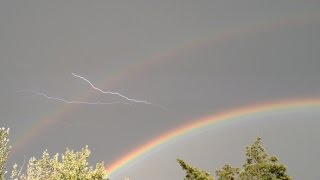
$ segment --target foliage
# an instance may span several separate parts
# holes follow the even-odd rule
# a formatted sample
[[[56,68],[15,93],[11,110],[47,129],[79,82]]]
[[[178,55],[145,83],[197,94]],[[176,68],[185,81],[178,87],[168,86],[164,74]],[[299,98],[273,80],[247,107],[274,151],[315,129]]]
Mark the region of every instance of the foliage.
[[[201,170],[200,170],[187,164],[182,160],[181,159],[177,159],[178,162],[182,168],[186,173],[186,177],[183,179],[188,180],[214,180],[214,178],[210,175],[211,174],[205,171]]]
[[[235,168],[230,165],[226,165],[220,170],[215,171],[217,176],[218,176],[218,180],[291,180],[292,178],[286,174],[286,167],[278,162],[278,158],[274,156],[269,156],[265,151],[261,144],[261,138],[257,138],[255,142],[251,145],[246,148],[246,160],[243,165],[243,169]],[[185,180],[213,180],[213,177],[208,173],[186,164],[183,160],[178,160],[181,166],[186,172],[186,176]]]
[[[72,150],[67,149],[66,152],[59,157],[58,153],[51,158],[48,152],[44,151],[41,159],[37,160],[34,156],[29,160],[25,174],[20,175],[22,168],[18,172],[16,163],[13,167],[13,170],[10,177],[13,180],[67,180],[108,180],[106,172],[103,163],[97,163],[95,168],[88,166],[87,160],[91,153],[87,146],[79,152],[75,152]],[[246,160],[243,165],[243,169],[235,168],[227,164],[220,170],[216,170],[216,175],[218,176],[218,180],[291,180],[292,178],[286,174],[286,168],[284,165],[280,164],[278,158],[274,156],[269,156],[261,144],[261,138],[257,138],[255,142],[246,148]],[[9,129],[0,128],[0,180],[4,179],[6,173],[5,168],[5,164],[11,147],[8,146],[8,141]],[[214,177],[207,172],[187,164],[183,160],[179,159],[177,161],[186,173],[185,180],[214,180]]]
[[[11,147],[8,146],[8,141],[9,141],[8,137],[9,133],[9,129],[6,129],[2,127],[1,129],[0,127],[0,179],[3,180],[6,173],[5,168],[5,164]]]
[[[286,174],[286,167],[278,162],[278,158],[274,156],[270,156],[266,153],[265,149],[261,144],[261,138],[257,138],[255,142],[251,145],[246,148],[246,161],[243,166],[242,171],[237,168],[233,168],[229,165],[225,165],[222,170],[217,170],[216,173],[219,177],[218,180],[291,180],[292,178]]]
[[[236,180],[240,179],[239,176],[239,172],[240,172],[239,168],[235,168],[227,164],[228,165],[226,165],[221,169],[223,170],[217,170],[216,173],[218,177],[218,180]]]
[[[17,170],[17,165],[14,165],[11,177],[11,179],[16,180],[20,179],[23,180],[44,180],[42,179],[51,180],[103,180],[108,179],[105,171],[103,163],[98,163],[95,169],[88,167],[88,163],[87,160],[90,154],[90,151],[87,146],[81,150],[83,151],[78,152],[74,152],[71,150],[67,149],[65,153],[61,155],[61,163],[59,160],[59,155],[57,154],[51,158],[48,152],[46,151],[43,153],[42,158],[38,160],[34,157],[30,159],[27,167],[26,174],[20,175]]]

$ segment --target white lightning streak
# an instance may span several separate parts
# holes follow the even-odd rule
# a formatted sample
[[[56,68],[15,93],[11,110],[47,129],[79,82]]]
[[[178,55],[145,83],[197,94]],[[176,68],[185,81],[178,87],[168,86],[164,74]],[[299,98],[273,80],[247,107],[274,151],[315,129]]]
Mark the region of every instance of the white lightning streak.
[[[85,81],[94,89],[104,94],[107,94],[116,95],[127,100],[129,102],[109,102],[111,103],[103,102],[93,102],[81,101],[69,100],[62,98],[49,96],[44,93],[33,90],[27,89],[17,91],[18,93],[22,93],[26,92],[33,93],[39,96],[41,96],[45,98],[50,100],[54,100],[70,104],[78,104],[97,105],[105,105],[118,104],[131,105],[134,103],[142,103],[144,104],[156,106],[161,108],[167,110],[167,108],[161,105],[151,103],[147,101],[134,99],[130,98],[119,93],[118,92],[104,91],[96,87],[87,79],[79,75],[72,73],[72,75]]]
[[[121,104],[130,105],[130,103],[120,102],[112,102],[108,103],[102,102],[93,102],[77,101],[72,101],[61,98],[49,96],[45,94],[34,90],[30,90],[26,89],[27,90],[23,90],[17,91],[18,93],[29,92],[36,94],[45,98],[48,99],[59,101],[70,104],[79,104],[96,105],[106,105],[117,104]]]
[[[92,88],[99,91],[104,94],[108,94],[117,95],[129,101],[135,102],[136,103],[140,103],[151,104],[153,104],[146,101],[133,99],[132,99],[125,96],[117,92],[105,91],[102,90],[96,87],[87,79],[79,75],[72,73],[72,75],[81,79],[85,81],[89,84],[90,84]]]
[[[156,104],[151,103],[147,101],[134,99],[130,98],[119,93],[118,92],[104,91],[96,87],[87,79],[81,76],[74,73],[72,73],[72,75],[85,81],[94,89],[104,94],[108,94],[115,95],[119,96],[127,100],[128,101],[136,103],[141,103],[149,105],[152,105],[160,107],[164,109],[168,109],[164,107],[164,106]]]
[[[23,164],[22,165],[18,173],[18,175],[19,177],[24,167],[26,160],[26,156],[24,156]]]

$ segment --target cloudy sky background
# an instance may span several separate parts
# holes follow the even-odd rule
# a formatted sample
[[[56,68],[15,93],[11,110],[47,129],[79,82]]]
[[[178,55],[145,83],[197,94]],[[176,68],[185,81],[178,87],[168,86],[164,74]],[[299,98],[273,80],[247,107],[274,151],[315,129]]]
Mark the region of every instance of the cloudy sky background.
[[[22,164],[24,157],[28,159],[32,156],[40,157],[44,150],[48,149],[50,153],[64,152],[66,147],[79,150],[87,144],[92,151],[91,163],[103,161],[108,165],[151,139],[179,126],[206,116],[250,105],[286,99],[309,98],[318,98],[320,94],[320,65],[319,54],[320,2],[316,0],[306,0],[258,1],[254,0],[186,1],[4,1],[0,1],[0,79],[1,87],[0,102],[1,126],[11,127],[10,141],[14,148],[8,163],[9,167],[15,162]],[[111,179],[123,179],[126,175],[132,179],[182,179],[183,172],[174,160],[179,157],[197,166],[212,172],[226,163],[240,166],[244,159],[245,146],[253,141],[257,136],[261,136],[268,152],[279,156],[281,161],[285,163],[294,179],[319,179],[317,171],[320,150],[318,129],[320,112],[319,108],[304,108],[298,111],[287,111],[283,113],[248,117],[231,123],[224,123],[162,146],[139,159],[113,175]],[[155,106],[138,103],[133,105],[85,105],[69,104],[44,98],[33,93],[17,93],[23,89],[31,89],[56,97],[72,100],[94,102],[126,101],[116,96],[102,94],[94,90],[84,81],[71,75],[72,72],[88,78],[98,87],[107,91],[115,91],[135,99],[144,100],[165,106],[167,110]]]

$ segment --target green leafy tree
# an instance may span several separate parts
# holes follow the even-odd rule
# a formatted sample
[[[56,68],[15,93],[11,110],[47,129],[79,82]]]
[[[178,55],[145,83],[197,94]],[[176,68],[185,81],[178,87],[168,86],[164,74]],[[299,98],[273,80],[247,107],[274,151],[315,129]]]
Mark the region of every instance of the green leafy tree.
[[[97,163],[95,168],[89,166],[87,160],[91,153],[87,146],[79,152],[75,152],[72,150],[67,149],[66,152],[59,157],[59,154],[57,154],[51,158],[47,151],[44,152],[41,159],[37,160],[34,156],[29,160],[25,174],[20,175],[22,170],[21,167],[19,171],[17,164],[14,165],[11,174],[10,179],[15,180],[80,180],[108,180],[107,174],[104,167],[104,163]],[[9,141],[8,137],[9,133],[9,129],[0,128],[0,180],[6,179],[5,178],[6,173],[5,168],[5,164],[11,147],[7,145]]]
[[[6,129],[2,127],[1,129],[0,127],[0,179],[3,180],[4,178],[6,173],[5,168],[5,164],[11,147],[8,146],[8,141],[9,141],[8,137],[9,133],[9,129]]]
[[[279,163],[278,158],[274,156],[270,156],[266,153],[265,149],[261,144],[261,138],[257,138],[255,142],[251,145],[246,147],[246,161],[243,165],[243,169],[239,170],[238,168],[234,168],[229,165],[225,165],[222,170],[217,170],[216,173],[219,178],[217,180],[291,180],[292,178],[286,174],[286,168],[283,164]]]
[[[178,162],[182,168],[186,173],[185,180],[214,180],[214,178],[210,175],[211,174],[205,171],[201,170],[200,170],[197,168],[190,165],[189,165],[182,160],[181,159],[177,159]]]
[[[43,153],[42,158],[38,160],[34,157],[30,159],[27,167],[26,174],[20,175],[17,169],[17,165],[14,165],[11,177],[11,179],[16,180],[20,179],[23,180],[44,180],[42,179],[51,180],[104,180],[108,179],[104,167],[103,163],[96,164],[96,168],[90,167],[89,168],[87,160],[90,154],[90,151],[87,146],[79,152],[74,152],[71,150],[67,149],[65,153],[61,155],[61,161],[59,161],[59,155],[57,154],[51,158],[48,152],[46,151]]]
[[[235,168],[227,164],[228,165],[226,165],[221,169],[223,170],[217,170],[216,173],[218,177],[218,180],[236,180],[240,179],[240,178],[239,174],[240,170],[239,168]]]
[[[257,138],[255,142],[251,145],[246,148],[246,160],[243,165],[243,169],[233,167],[227,164],[221,169],[216,171],[216,174],[219,180],[289,180],[293,179],[286,173],[286,168],[283,164],[279,163],[278,158],[274,156],[270,156],[266,153],[265,149],[261,144],[261,138]],[[208,173],[204,171],[198,169],[187,164],[182,160],[178,160],[179,163],[187,175],[186,174],[185,180],[213,180],[213,177]]]

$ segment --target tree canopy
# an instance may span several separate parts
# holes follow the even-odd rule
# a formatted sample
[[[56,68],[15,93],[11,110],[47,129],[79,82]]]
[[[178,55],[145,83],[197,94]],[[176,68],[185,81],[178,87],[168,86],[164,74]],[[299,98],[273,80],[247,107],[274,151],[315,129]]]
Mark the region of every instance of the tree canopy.
[[[11,177],[11,179],[32,180],[44,180],[42,179],[51,180],[103,180],[107,179],[107,175],[105,171],[103,163],[96,164],[96,168],[89,166],[87,160],[90,154],[90,151],[87,146],[81,150],[83,151],[77,152],[73,152],[73,150],[67,149],[65,153],[61,155],[61,161],[59,161],[59,154],[57,154],[51,158],[48,152],[46,151],[43,153],[42,158],[38,160],[34,157],[30,159],[27,168],[26,174],[19,175],[17,169],[17,165],[14,165]]]
[[[265,148],[261,144],[261,138],[257,138],[252,145],[247,146],[246,151],[246,160],[243,165],[242,169],[234,167],[228,164],[224,165],[222,169],[216,170],[216,173],[218,180],[289,180],[293,179],[286,173],[286,168],[283,164],[279,163],[278,157],[273,156],[269,156],[266,152]],[[186,180],[212,180],[215,178],[208,173],[191,166],[187,164],[182,160],[178,159],[178,162],[186,173]]]
[[[17,164],[14,165],[10,178],[12,180],[87,180],[108,180],[107,174],[104,168],[103,162],[96,164],[94,169],[87,161],[91,153],[87,145],[86,147],[79,152],[75,152],[72,150],[68,149],[60,157],[58,153],[51,158],[47,151],[45,151],[40,159],[36,159],[35,156],[29,159],[25,172],[21,174],[22,167],[19,171]],[[287,174],[285,166],[279,162],[278,158],[274,156],[269,156],[266,152],[265,148],[261,145],[261,138],[257,138],[252,145],[247,146],[246,151],[246,159],[242,167],[243,168],[237,168],[227,164],[222,167],[223,168],[215,171],[218,180],[291,180],[292,178]],[[10,146],[8,146],[8,141],[9,129],[0,128],[0,180],[4,180],[7,175],[5,165],[10,150]],[[180,159],[176,159],[186,174],[184,180],[213,180],[215,179],[210,173],[192,166]]]
[[[214,178],[207,172],[199,169],[190,165],[189,165],[182,160],[181,159],[177,159],[178,162],[182,168],[186,173],[185,180],[214,180]]]
[[[8,137],[9,133],[9,129],[1,128],[0,129],[0,179],[4,179],[6,173],[5,166],[6,161],[10,150],[10,147],[8,145],[9,140]]]
[[[34,157],[30,158],[25,173],[21,173],[22,167],[19,171],[17,164],[14,165],[11,174],[10,179],[13,180],[108,180],[107,175],[103,163],[97,163],[95,168],[89,165],[87,161],[91,152],[87,146],[79,152],[74,152],[73,150],[67,149],[65,153],[61,154],[60,158],[58,153],[51,158],[47,151],[44,151],[42,158],[38,159]],[[0,128],[0,180],[4,180],[6,176],[5,165],[10,149],[8,145],[8,141],[9,129]]]

